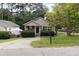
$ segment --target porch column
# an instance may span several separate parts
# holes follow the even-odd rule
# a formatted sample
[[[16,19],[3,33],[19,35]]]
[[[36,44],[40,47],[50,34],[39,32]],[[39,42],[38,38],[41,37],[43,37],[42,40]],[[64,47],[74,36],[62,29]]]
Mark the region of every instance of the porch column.
[[[24,26],[24,30],[26,30],[26,26]]]
[[[41,27],[39,25],[39,37],[41,32]]]
[[[36,35],[36,25],[35,27],[35,37]]]

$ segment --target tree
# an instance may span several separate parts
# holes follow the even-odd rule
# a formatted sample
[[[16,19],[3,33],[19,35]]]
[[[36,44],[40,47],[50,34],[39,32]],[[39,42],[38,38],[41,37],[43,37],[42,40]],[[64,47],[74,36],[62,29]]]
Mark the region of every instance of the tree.
[[[72,32],[77,30],[79,27],[78,18],[79,20],[78,16],[79,16],[78,12],[79,14],[79,4],[67,3],[68,4],[59,5],[63,7],[63,13],[64,11],[63,18],[64,16],[63,20],[65,21],[65,27],[66,29],[67,35],[71,35]]]
[[[67,35],[72,35],[70,34],[74,31],[78,31],[79,29],[79,16],[78,18],[79,14],[79,4],[69,3],[66,3],[62,4],[56,4],[53,9],[53,14],[50,15],[53,15],[48,17],[51,21],[52,19],[51,23],[55,23],[54,24],[55,26],[60,25],[60,26],[65,28],[65,30],[67,33]],[[50,19],[50,17],[51,17],[51,18]],[[54,21],[55,21],[56,22],[54,22]]]
[[[3,20],[3,7],[4,3],[1,3],[1,7],[2,11],[1,9],[1,16]]]
[[[21,11],[26,11],[30,12],[31,15],[36,18],[37,17],[44,17],[45,14],[47,10],[48,10],[46,6],[41,3],[17,3],[19,4],[15,4],[15,9],[17,9],[17,11],[18,15]]]
[[[25,11],[24,11],[20,12],[21,13],[17,16],[16,17],[16,23],[20,25],[23,30],[23,24],[31,19],[30,14],[29,16],[29,12]]]
[[[52,29],[53,26],[53,31],[57,34],[58,29],[62,27],[63,27],[64,22],[63,24],[64,20],[63,22],[63,12],[60,12],[62,11],[58,9],[62,8],[60,6],[56,6],[55,8],[54,6],[54,11],[52,12],[47,12],[45,16],[46,16],[49,23],[49,25]],[[61,26],[61,24],[62,24],[62,25]]]

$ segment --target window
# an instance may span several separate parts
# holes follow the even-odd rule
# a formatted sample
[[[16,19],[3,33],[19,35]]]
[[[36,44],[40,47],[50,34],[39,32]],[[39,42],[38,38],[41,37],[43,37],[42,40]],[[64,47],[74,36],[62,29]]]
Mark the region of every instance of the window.
[[[47,27],[43,27],[43,30],[47,30]]]

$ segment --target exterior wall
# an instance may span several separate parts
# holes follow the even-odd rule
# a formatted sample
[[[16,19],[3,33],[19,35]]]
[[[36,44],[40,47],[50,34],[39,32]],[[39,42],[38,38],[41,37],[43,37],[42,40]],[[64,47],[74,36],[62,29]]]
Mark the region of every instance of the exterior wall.
[[[6,31],[6,29],[5,28],[0,26],[0,31]]]
[[[21,28],[17,27],[12,27],[14,28],[10,28],[8,29],[12,34],[19,35],[21,31],[19,29]]]
[[[20,30],[19,29],[18,31],[19,27],[14,27],[10,28],[10,27],[5,28],[0,26],[0,31],[9,31],[13,34],[18,35],[20,34]]]

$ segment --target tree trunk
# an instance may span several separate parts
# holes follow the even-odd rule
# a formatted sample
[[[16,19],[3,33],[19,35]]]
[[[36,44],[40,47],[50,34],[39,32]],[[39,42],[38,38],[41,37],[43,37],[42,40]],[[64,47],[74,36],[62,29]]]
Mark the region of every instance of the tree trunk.
[[[56,36],[57,34],[58,28],[57,30],[56,26],[54,30],[55,34]]]
[[[10,7],[9,4],[9,3],[7,3],[8,5],[8,11]],[[9,12],[8,14],[8,21],[9,19]]]
[[[55,35],[57,35],[57,33],[58,29],[56,27],[55,29]]]
[[[1,3],[1,9],[3,9],[3,5],[5,3]],[[3,10],[2,11],[2,21],[3,19]]]
[[[70,36],[71,36],[71,32],[67,31],[67,35]]]
[[[72,32],[72,29],[70,27],[66,27],[66,29],[65,29],[68,36],[70,36]]]

